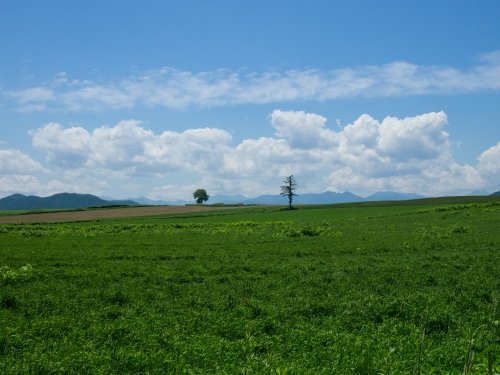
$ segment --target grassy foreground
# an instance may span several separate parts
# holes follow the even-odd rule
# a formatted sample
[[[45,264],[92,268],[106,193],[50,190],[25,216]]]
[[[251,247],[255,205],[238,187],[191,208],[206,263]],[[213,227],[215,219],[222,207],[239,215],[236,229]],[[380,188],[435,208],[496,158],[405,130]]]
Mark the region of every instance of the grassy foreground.
[[[78,223],[0,225],[0,374],[124,374],[128,373],[233,374],[475,374],[500,373],[500,206],[498,202],[360,207],[338,206],[282,211],[249,208],[229,212]]]

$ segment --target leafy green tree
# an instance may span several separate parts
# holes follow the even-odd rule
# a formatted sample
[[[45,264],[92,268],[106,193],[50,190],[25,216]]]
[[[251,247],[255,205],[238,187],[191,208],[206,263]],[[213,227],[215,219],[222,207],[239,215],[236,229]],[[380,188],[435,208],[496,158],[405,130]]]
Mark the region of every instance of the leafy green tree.
[[[209,199],[209,195],[207,193],[205,189],[197,189],[197,190],[193,192],[193,197],[196,201],[197,204],[201,204]]]
[[[293,209],[292,203],[293,199],[293,196],[297,196],[299,194],[295,194],[295,190],[297,189],[297,184],[293,175],[290,175],[283,180],[284,185],[281,186],[281,191],[280,195],[288,197],[289,205],[289,209]]]

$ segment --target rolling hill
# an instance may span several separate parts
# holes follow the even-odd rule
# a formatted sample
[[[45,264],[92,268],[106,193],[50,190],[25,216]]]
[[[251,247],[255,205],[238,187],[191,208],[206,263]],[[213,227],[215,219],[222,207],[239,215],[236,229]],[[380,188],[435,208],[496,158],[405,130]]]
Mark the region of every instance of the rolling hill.
[[[137,203],[132,201],[125,201],[105,200],[93,195],[88,194],[66,193],[61,193],[46,197],[41,197],[32,195],[28,196],[20,194],[14,194],[1,199],[0,200],[0,210],[23,210],[46,209],[70,209],[77,208],[98,207],[114,205],[137,205]]]

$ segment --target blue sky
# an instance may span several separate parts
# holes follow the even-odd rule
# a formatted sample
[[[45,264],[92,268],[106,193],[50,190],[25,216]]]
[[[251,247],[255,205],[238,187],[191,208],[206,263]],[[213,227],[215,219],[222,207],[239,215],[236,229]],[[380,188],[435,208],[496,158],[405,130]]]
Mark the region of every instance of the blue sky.
[[[47,1],[0,0],[0,197],[15,193],[48,195],[66,190],[121,198],[144,196],[157,199],[188,199],[196,188],[204,187],[212,194],[243,194],[249,196],[277,193],[283,176],[294,174],[302,192],[349,191],[363,195],[388,190],[434,195],[500,191],[500,1],[465,1],[181,1]]]

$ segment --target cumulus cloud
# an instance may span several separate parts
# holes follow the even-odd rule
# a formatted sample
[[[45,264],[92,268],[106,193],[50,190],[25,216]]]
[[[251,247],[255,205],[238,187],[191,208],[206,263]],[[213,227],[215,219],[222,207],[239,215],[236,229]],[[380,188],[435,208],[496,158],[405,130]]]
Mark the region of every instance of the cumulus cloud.
[[[70,167],[80,165],[85,159],[85,155],[88,153],[90,144],[90,135],[87,130],[81,127],[73,127],[64,129],[57,123],[49,123],[41,128],[30,132],[32,139],[32,143],[34,147],[45,151],[47,156],[47,161],[63,166]]]
[[[448,134],[442,130],[447,121],[447,115],[443,112],[437,113],[430,113],[402,120],[390,117],[386,118],[380,126],[380,139],[379,146],[381,153],[390,156],[403,157],[407,160],[414,158],[417,159],[432,159],[449,150]]]
[[[231,175],[237,177],[238,175],[250,178],[256,176],[260,178],[269,178],[277,175],[290,174],[294,170],[303,169],[307,162],[311,161],[311,156],[310,152],[304,150],[293,148],[286,140],[261,137],[263,138],[245,140],[239,144],[236,148],[229,150],[224,156],[223,172]]]
[[[500,89],[500,52],[494,51],[481,59],[477,65],[467,69],[442,66],[420,66],[409,62],[397,61],[382,65],[327,70],[311,69],[298,69],[281,72],[253,72],[223,69],[196,73],[167,67],[112,81],[105,82],[71,79],[64,73],[59,74],[49,83],[28,88],[8,91],[4,96],[15,101],[18,108],[22,110],[40,111],[50,109],[78,111],[131,108],[137,106],[177,108],[224,106],[242,104],[280,103],[300,100],[323,101],[353,97],[384,97],[467,93]]]
[[[284,111],[276,110],[271,115],[271,122],[276,130],[276,138],[264,138],[244,141],[225,156],[225,171],[264,179],[273,176],[294,173],[306,179],[312,190],[320,184],[331,190],[337,191],[372,192],[380,190],[415,191],[426,194],[439,194],[448,192],[451,186],[463,193],[469,191],[482,183],[482,178],[474,167],[457,165],[452,156],[448,133],[443,130],[448,120],[445,112],[433,112],[417,116],[400,119],[389,117],[379,121],[365,114],[339,131],[335,131],[326,127],[326,118],[315,114],[298,111]]]
[[[291,146],[301,148],[311,148],[318,147],[322,142],[335,141],[330,135],[334,134],[328,131],[325,127],[327,119],[319,115],[302,111],[288,111],[274,110],[271,115],[271,122],[276,131],[276,136],[287,140]]]
[[[481,154],[478,159],[479,161],[479,168],[483,173],[494,174],[500,174],[500,141],[496,145],[488,149]]]
[[[417,168],[413,168],[411,173],[392,173],[384,175],[368,174],[350,167],[342,167],[329,174],[327,178],[327,185],[330,190],[337,191],[353,191],[358,193],[367,195],[374,192],[382,191],[414,192],[426,195],[435,196],[453,194],[466,194],[479,187],[483,186],[483,180],[481,176],[474,167],[467,165],[463,166],[456,163],[448,164],[435,162],[422,164]]]
[[[0,174],[27,174],[32,173],[45,172],[46,170],[42,165],[27,155],[17,150],[9,149],[0,150]]]
[[[47,161],[60,168],[83,168],[122,171],[127,174],[162,173],[174,170],[185,169],[196,171],[205,169],[214,165],[214,161],[220,159],[228,144],[231,140],[231,135],[224,130],[208,128],[198,129],[189,129],[183,132],[176,132],[166,131],[158,135],[149,130],[142,127],[140,122],[135,120],[125,120],[111,127],[106,126],[98,128],[91,132],[82,127],[63,128],[60,124],[51,123],[31,132],[33,147],[46,153]]]
[[[50,179],[51,171],[40,163],[29,156],[18,150],[10,149],[2,149],[0,152],[0,196],[16,193],[48,195],[63,191],[74,192],[81,192],[84,187],[82,179],[73,184],[54,179]],[[86,186],[90,190],[100,185],[95,182]]]
[[[3,196],[12,194],[16,193],[27,194],[31,194],[35,192],[40,192],[42,187],[41,181],[34,176],[30,175],[26,175],[10,174],[11,175],[0,176],[0,195]]]
[[[224,130],[216,128],[199,128],[177,132],[166,130],[157,134],[136,120],[124,120],[113,126],[103,126],[90,131],[80,126],[66,127],[52,122],[30,132],[34,148],[46,154],[47,165],[62,172],[64,177],[61,184],[98,187],[102,190],[133,177],[150,181],[150,197],[166,199],[189,198],[189,190],[199,183],[217,193],[274,194],[283,176],[294,174],[300,182],[302,192],[339,191],[351,191],[362,195],[384,190],[419,193],[429,195],[460,194],[483,188],[493,189],[499,182],[500,142],[478,156],[478,165],[460,164],[454,159],[449,135],[445,130],[448,121],[445,112],[432,112],[405,118],[388,117],[379,120],[365,114],[343,127],[329,128],[325,116],[307,112],[274,110],[268,118],[275,131],[275,136],[244,140],[233,146],[231,135]],[[29,166],[19,153],[10,158]],[[20,168],[15,165],[7,167],[10,172]],[[30,168],[39,169],[33,160]]]
[[[42,196],[48,196],[62,192],[87,193],[99,194],[108,186],[106,182],[102,181],[102,176],[100,180],[86,176],[79,179],[50,179],[48,180],[40,178],[35,175],[22,174],[9,174],[11,175],[0,176],[0,197],[16,193],[25,194],[30,194]]]
[[[482,176],[486,179],[487,183],[487,187],[491,189],[496,191],[500,190],[500,141],[498,143],[485,151],[478,157],[478,168]]]

